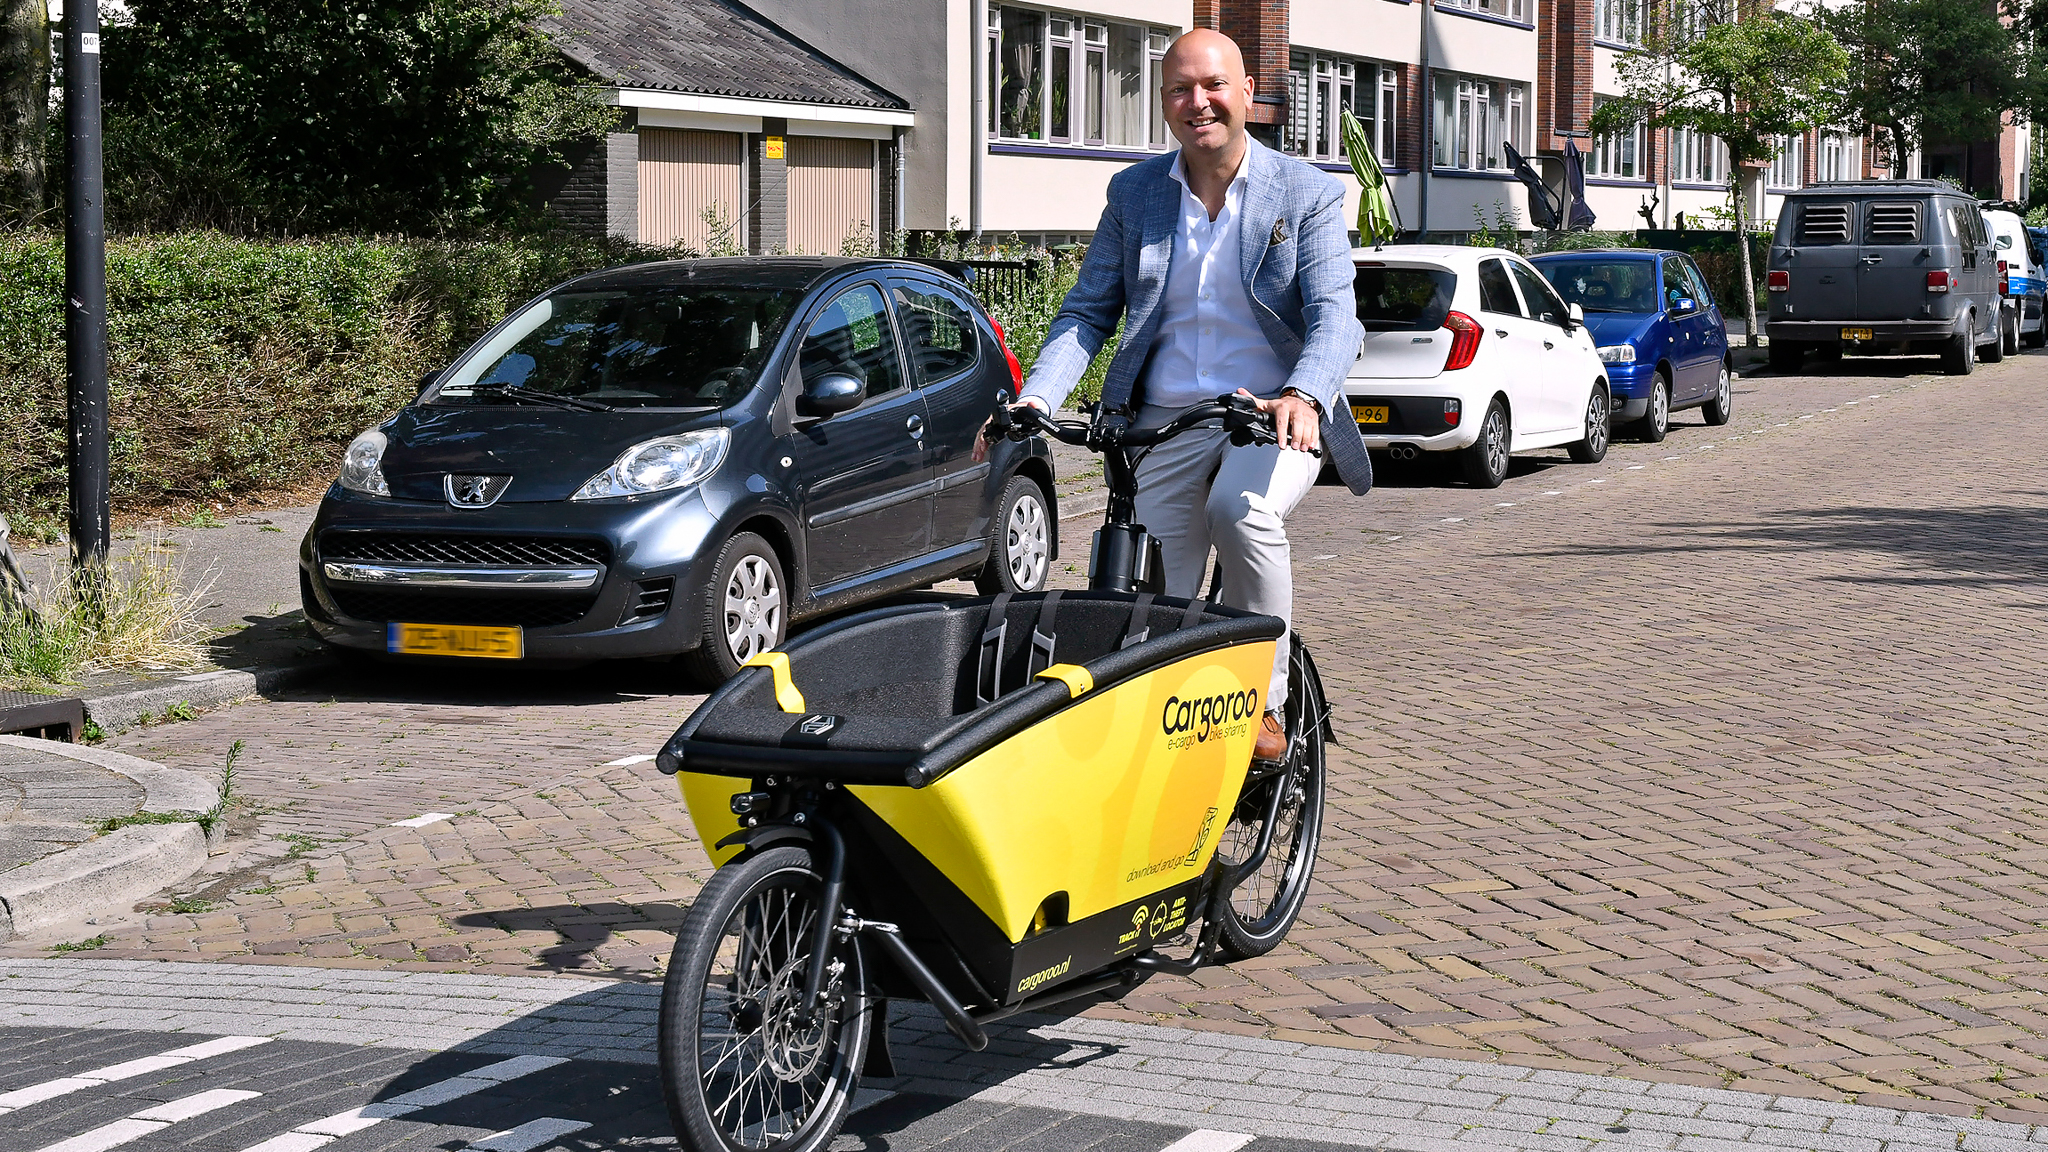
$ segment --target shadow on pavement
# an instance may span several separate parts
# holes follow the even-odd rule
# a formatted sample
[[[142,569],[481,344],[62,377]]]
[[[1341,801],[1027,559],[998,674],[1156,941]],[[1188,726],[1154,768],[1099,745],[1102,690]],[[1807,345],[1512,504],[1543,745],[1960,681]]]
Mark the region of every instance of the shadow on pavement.
[[[613,661],[575,667],[550,667],[528,664],[500,668],[487,661],[470,661],[444,667],[381,663],[369,658],[337,661],[332,666],[265,695],[276,700],[437,704],[513,708],[541,705],[578,706],[609,704],[648,698],[695,695],[699,693],[674,666],[653,662]]]
[[[1621,557],[1748,550],[1775,553],[1846,551],[1887,553],[1909,568],[1907,572],[1875,572],[1821,577],[1830,581],[1887,585],[2003,586],[2026,587],[2048,586],[2048,538],[2038,529],[2044,511],[2041,505],[2006,504],[1959,508],[1848,507],[1777,513],[1777,519],[1755,522],[1667,522],[1654,525],[1659,534],[1640,543],[1520,553],[1530,558],[1591,555]],[[2011,492],[2013,496],[2048,496],[2038,492]]]
[[[688,906],[660,902],[637,904],[593,902],[584,904],[516,908],[469,913],[455,918],[453,922],[465,927],[497,928],[508,932],[552,930],[561,938],[559,943],[535,953],[552,971],[598,971],[594,952],[621,932],[649,930],[672,934],[679,931]]]

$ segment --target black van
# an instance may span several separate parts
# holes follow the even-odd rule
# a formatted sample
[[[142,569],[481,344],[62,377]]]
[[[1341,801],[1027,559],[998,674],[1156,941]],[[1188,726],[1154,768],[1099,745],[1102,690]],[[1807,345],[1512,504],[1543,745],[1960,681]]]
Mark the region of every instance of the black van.
[[[1977,200],[1944,183],[1920,180],[1822,182],[1785,194],[1768,262],[1770,366],[1776,371],[1795,371],[1806,353],[1887,355],[1939,353],[1949,373],[1968,374],[1979,356],[1990,363],[2001,359],[1998,261]]]

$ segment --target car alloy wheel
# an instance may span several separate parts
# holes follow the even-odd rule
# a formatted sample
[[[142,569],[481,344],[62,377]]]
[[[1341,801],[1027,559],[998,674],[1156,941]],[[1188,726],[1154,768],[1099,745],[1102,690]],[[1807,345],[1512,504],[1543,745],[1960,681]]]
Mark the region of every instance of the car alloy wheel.
[[[1023,588],[1037,588],[1043,582],[1050,559],[1048,516],[1035,486],[1019,493],[1009,508],[1006,523],[1005,557],[1014,585]]]
[[[1669,396],[1668,389],[1660,378],[1652,390],[1649,419],[1651,428],[1655,430],[1652,439],[1660,442],[1669,426]]]
[[[1609,444],[1611,411],[1608,391],[1603,385],[1595,385],[1590,394],[1584,417],[1583,438],[1567,448],[1572,460],[1578,463],[1597,463],[1604,459]]]
[[[735,566],[726,586],[724,610],[726,641],[735,663],[742,664],[752,657],[773,648],[780,640],[785,610],[784,594],[772,565],[761,555],[747,555]]]
[[[1489,405],[1475,443],[1459,451],[1466,481],[1477,488],[1490,489],[1498,487],[1504,479],[1508,468],[1509,455],[1508,446],[1510,436],[1506,412],[1498,399]]]
[[[1720,366],[1715,395],[1705,408],[1704,413],[1707,423],[1713,426],[1727,425],[1732,416],[1732,374],[1725,360]]]

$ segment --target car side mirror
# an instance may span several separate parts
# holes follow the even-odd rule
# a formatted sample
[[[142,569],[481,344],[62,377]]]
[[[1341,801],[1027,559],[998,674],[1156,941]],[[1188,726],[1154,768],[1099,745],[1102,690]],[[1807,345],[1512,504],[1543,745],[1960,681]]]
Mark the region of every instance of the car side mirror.
[[[1698,311],[1698,303],[1691,297],[1681,297],[1673,302],[1672,313],[1680,315],[1686,315]]]
[[[441,373],[438,369],[424,374],[417,383],[415,393],[415,399],[420,398],[436,381]]]
[[[865,384],[852,375],[834,372],[824,374],[806,382],[797,404],[799,415],[824,419],[848,411],[858,406],[865,397]]]
[[[1573,302],[1567,306],[1568,323],[1566,327],[1571,330],[1576,330],[1585,326],[1585,314],[1581,303]]]

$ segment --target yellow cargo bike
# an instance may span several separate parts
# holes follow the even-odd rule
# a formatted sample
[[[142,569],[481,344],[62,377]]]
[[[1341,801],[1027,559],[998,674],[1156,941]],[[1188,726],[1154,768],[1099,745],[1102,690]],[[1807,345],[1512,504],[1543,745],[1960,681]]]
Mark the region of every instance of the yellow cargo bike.
[[[812,1152],[839,1132],[862,1074],[893,1075],[886,1042],[887,998],[927,1000],[959,1040],[977,1051],[988,1043],[985,1024],[1020,1012],[1126,993],[1150,975],[1264,954],[1283,938],[1302,908],[1314,867],[1324,801],[1324,747],[1330,733],[1322,686],[1306,650],[1294,641],[1285,716],[1290,744],[1281,762],[1251,761],[1282,624],[1275,618],[1159,595],[1159,547],[1133,520],[1136,462],[1150,445],[1220,420],[1238,443],[1273,442],[1270,423],[1246,402],[1225,397],[1148,431],[1113,418],[1057,423],[1022,408],[1013,424],[999,411],[996,435],[1044,433],[1103,452],[1111,503],[1094,543],[1089,591],[967,599],[934,597],[864,612],[812,631],[759,658],[706,700],[660,752],[718,869],[686,916],[667,973],[658,1038],[663,1082],[678,1140],[694,1152]]]

